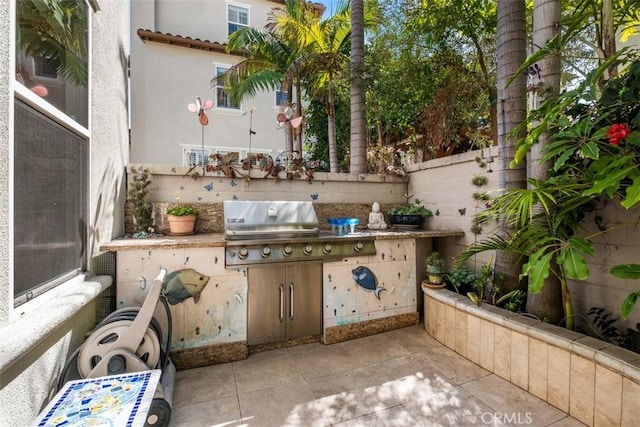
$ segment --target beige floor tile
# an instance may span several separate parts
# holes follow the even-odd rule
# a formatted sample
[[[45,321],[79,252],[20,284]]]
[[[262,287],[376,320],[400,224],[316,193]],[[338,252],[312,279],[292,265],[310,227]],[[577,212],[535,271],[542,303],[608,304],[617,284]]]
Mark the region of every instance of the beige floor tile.
[[[440,372],[445,376],[453,383],[457,385],[491,374],[490,372],[478,365],[470,361],[453,351],[445,347],[437,347],[417,355],[433,368]]]
[[[492,408],[495,413],[500,415],[503,424],[524,424],[532,426],[546,426],[564,418],[566,414],[520,388],[493,374],[461,385],[464,389]]]
[[[491,425],[493,410],[487,405],[470,394],[460,387],[456,387],[445,392],[441,392],[433,394],[423,399],[417,400],[402,405],[417,421],[420,425],[433,427],[442,426],[473,426],[477,425],[484,426]]]
[[[214,399],[236,395],[236,387],[232,365],[230,363],[181,371],[176,372],[176,381],[173,398],[173,407],[177,408],[203,402],[210,401]]]
[[[334,424],[397,406],[400,404],[393,396],[390,389],[377,385],[364,388],[345,387],[343,391],[317,399],[314,403],[321,407],[324,415],[332,425]]]
[[[399,344],[411,353],[422,351],[434,347],[441,346],[441,344],[428,334],[421,323],[417,325],[386,332],[385,335],[389,336],[391,339]]]
[[[376,363],[382,361],[396,358],[410,354],[409,350],[405,348],[386,334],[377,334],[349,341],[341,344],[361,365],[366,365]]]
[[[207,427],[215,425],[219,425],[227,427],[238,427],[247,425],[241,417],[237,396],[233,395],[227,397],[214,399],[188,406],[173,407],[171,416],[170,427]]]
[[[334,427],[414,427],[419,425],[415,419],[401,406],[397,406],[392,408],[387,409],[343,422],[334,425]]]
[[[574,418],[568,416],[554,423],[549,425],[548,427],[582,427],[586,425],[582,423]]]
[[[343,345],[339,344],[326,345],[318,343],[289,348],[289,352],[296,366],[305,377],[317,376],[322,374],[335,373],[351,370],[363,365],[349,353]]]
[[[276,385],[302,380],[302,375],[293,360],[287,349],[281,349],[253,354],[243,361],[233,362],[233,365],[238,393],[245,393],[272,387]]]
[[[416,355],[412,355],[371,365],[365,367],[381,384],[382,390],[391,392],[394,398],[403,403],[421,398],[440,391],[446,391],[454,386],[447,377],[437,371],[426,362]]]
[[[324,407],[316,400],[305,381],[296,381],[270,388],[237,395],[240,405],[241,415],[247,426],[273,427],[290,426],[326,426],[330,424],[323,414]]]

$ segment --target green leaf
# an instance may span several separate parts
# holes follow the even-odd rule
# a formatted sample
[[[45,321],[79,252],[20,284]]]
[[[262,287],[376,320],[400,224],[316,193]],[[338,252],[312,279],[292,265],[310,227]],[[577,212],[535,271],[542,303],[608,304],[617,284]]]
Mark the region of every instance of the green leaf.
[[[585,157],[587,158],[594,159],[598,159],[599,155],[599,148],[596,142],[594,141],[589,141],[589,142],[585,144],[582,148],[582,152]]]
[[[553,252],[550,252],[541,256],[540,257],[542,249],[534,254],[529,258],[529,262],[523,265],[522,276],[528,276],[530,280],[528,288],[530,293],[535,294],[539,292],[544,284],[544,282],[549,275],[550,263],[553,256]]]
[[[625,279],[640,279],[640,264],[624,264],[620,265],[617,265],[611,268],[610,272],[613,276]]]
[[[566,276],[573,279],[581,280],[585,280],[588,278],[589,272],[586,262],[580,252],[572,246],[561,252],[563,256],[558,259],[561,263],[564,269]]]
[[[579,251],[586,254],[593,256],[594,254],[594,249],[592,243],[588,240],[582,237],[574,236],[569,239],[569,244]]]
[[[620,204],[627,209],[631,208],[634,205],[640,201],[640,176],[636,176],[633,180],[633,183],[626,189],[625,198]]]
[[[476,293],[474,292],[468,292],[467,295],[470,299],[473,302],[477,305],[480,305],[480,301]]]
[[[640,146],[640,131],[634,131],[628,135],[625,139],[626,142],[637,146]]]
[[[597,194],[601,194],[605,192],[610,196],[612,196],[614,191],[619,187],[620,181],[624,178],[631,172],[637,170],[638,165],[632,165],[613,172],[605,176],[605,178],[594,181],[594,185],[582,194],[586,196]]]
[[[630,315],[633,310],[636,303],[637,299],[640,295],[640,292],[633,292],[632,294],[631,292],[623,302],[621,306],[621,313],[624,319],[625,319]]]
[[[557,157],[555,162],[554,165],[554,171],[558,171],[573,154],[574,153],[574,149],[572,148],[565,151],[559,156]]]

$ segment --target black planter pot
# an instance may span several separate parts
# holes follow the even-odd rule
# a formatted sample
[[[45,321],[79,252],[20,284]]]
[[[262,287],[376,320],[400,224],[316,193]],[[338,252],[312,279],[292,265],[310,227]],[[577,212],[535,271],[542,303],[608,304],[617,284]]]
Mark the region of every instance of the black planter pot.
[[[390,221],[392,225],[410,226],[421,227],[423,222],[423,215],[390,215]]]

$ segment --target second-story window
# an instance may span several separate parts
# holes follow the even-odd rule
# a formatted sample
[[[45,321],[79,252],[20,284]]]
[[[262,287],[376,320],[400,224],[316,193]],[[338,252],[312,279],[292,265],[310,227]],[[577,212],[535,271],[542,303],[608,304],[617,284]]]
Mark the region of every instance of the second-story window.
[[[234,32],[241,29],[249,26],[249,8],[234,4],[228,4],[228,35],[230,35]]]
[[[232,101],[225,87],[222,79],[216,79],[216,86],[215,90],[216,94],[216,107],[219,108],[236,109],[240,109],[240,105]],[[220,66],[216,66],[215,69],[217,78],[222,74],[228,70],[228,68]]]
[[[275,106],[278,107],[286,106],[288,101],[288,92],[286,91],[276,90],[275,93]]]

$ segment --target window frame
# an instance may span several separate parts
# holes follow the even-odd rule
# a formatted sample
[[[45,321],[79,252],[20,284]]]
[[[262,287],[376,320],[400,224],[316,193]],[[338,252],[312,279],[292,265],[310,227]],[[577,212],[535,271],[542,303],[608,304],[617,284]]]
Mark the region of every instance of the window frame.
[[[230,97],[226,93],[226,89],[224,84],[220,84],[217,78],[220,74],[219,69],[224,69],[223,73],[227,71],[233,66],[230,64],[214,63],[214,74],[216,77],[214,92],[214,109],[221,111],[225,111],[239,113],[242,111],[242,105],[241,103],[236,106],[220,106],[218,102],[219,98],[218,95],[218,91],[221,90],[225,91],[226,98],[228,103],[231,103]]]
[[[81,139],[83,144],[87,144],[87,155],[85,159],[83,178],[84,182],[84,196],[80,208],[85,220],[82,243],[88,249],[91,225],[88,221],[90,217],[91,189],[90,171],[91,167],[91,121],[92,115],[91,100],[92,86],[91,82],[92,70],[92,57],[91,53],[92,41],[92,17],[96,10],[97,1],[83,0],[86,7],[87,59],[86,108],[87,120],[86,126],[77,121],[54,105],[37,95],[21,82],[14,73],[16,67],[14,53],[11,54],[10,70],[14,76],[10,80],[10,115],[11,127],[15,126],[15,112],[17,100],[21,102]],[[15,165],[16,161],[15,140],[15,134],[12,129],[10,133],[10,164],[8,173],[9,177],[10,235],[9,271],[13,309],[27,304],[48,291],[61,285],[75,280],[84,279],[89,261],[90,254],[85,250],[78,259],[80,265],[69,271],[64,271],[20,295],[16,297],[15,276],[15,248],[14,244],[16,231],[14,218],[15,212]],[[60,80],[35,74],[35,59],[31,58],[31,63],[36,79],[53,81]],[[12,52],[16,52],[15,38],[13,38],[13,47]]]
[[[231,1],[227,1],[226,10],[227,32],[227,37],[230,36],[233,32],[237,31],[242,28],[251,27],[251,5]],[[239,22],[235,22],[231,21],[229,16],[231,8],[242,9],[246,10],[247,20],[246,24]],[[237,27],[235,30],[231,31],[230,26],[233,25]]]

